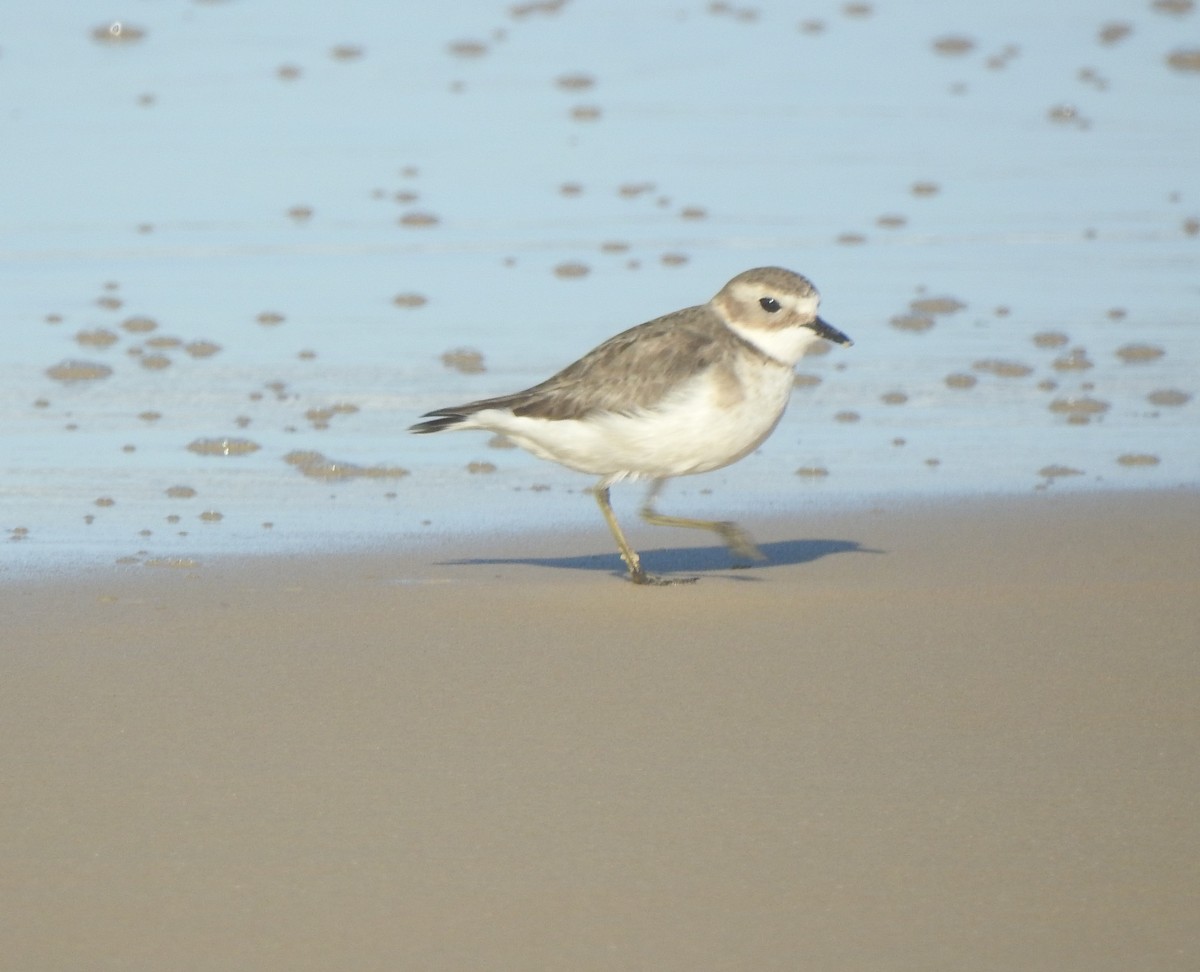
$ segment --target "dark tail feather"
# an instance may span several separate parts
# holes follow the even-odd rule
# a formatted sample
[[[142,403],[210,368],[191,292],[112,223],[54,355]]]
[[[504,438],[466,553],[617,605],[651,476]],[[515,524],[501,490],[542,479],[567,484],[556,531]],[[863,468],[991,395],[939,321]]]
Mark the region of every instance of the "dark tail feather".
[[[529,392],[522,392],[511,395],[507,395],[434,410],[422,416],[430,421],[421,422],[410,427],[409,432],[420,434],[431,433],[453,428],[477,412],[493,408],[511,408],[527,398]]]
[[[427,413],[424,417],[431,420],[412,425],[408,431],[412,433],[424,434],[437,432],[452,428],[465,419],[466,415],[460,412],[438,411]]]

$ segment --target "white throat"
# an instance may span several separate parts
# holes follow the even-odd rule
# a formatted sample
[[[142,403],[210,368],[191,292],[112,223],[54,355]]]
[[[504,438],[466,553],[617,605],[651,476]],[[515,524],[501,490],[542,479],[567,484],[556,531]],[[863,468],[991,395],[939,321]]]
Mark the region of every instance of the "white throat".
[[[796,326],[775,330],[769,330],[752,326],[748,327],[734,322],[727,322],[727,326],[735,333],[773,359],[788,367],[794,366],[800,359],[811,344],[820,339],[814,330],[805,326]]]

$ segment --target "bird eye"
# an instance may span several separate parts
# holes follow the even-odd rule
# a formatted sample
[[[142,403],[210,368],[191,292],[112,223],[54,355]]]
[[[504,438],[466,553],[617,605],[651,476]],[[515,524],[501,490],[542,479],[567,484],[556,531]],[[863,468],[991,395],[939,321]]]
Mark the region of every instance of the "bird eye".
[[[771,297],[762,297],[759,301],[761,307],[769,313],[774,313],[780,310],[780,305],[778,301]]]

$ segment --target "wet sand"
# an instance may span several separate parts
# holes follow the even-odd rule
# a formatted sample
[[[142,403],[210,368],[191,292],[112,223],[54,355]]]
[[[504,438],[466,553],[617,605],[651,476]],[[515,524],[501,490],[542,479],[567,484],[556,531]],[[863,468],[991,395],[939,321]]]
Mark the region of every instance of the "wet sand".
[[[0,776],[4,781],[0,896],[6,969],[664,969],[1181,970],[1193,968],[1198,947],[1196,714],[1200,711],[1200,523],[1195,492],[1054,495],[868,510],[789,522],[748,522],[773,560],[760,570],[730,572],[706,537],[629,525],[651,569],[700,569],[698,585],[639,590],[618,580],[602,523],[580,537],[481,537],[456,547],[225,564],[209,560],[194,570],[134,567],[41,583],[8,579],[0,588]]]

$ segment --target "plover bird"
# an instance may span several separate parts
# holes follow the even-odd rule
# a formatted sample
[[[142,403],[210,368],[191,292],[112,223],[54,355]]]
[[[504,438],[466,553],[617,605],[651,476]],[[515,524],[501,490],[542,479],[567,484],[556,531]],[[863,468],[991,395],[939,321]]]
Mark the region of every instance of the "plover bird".
[[[523,391],[428,412],[410,432],[429,433],[450,429],[485,430],[501,434],[536,456],[601,478],[593,491],[634,584],[669,584],[697,578],[659,578],[646,573],[620,527],[610,504],[610,486],[623,480],[648,479],[652,483],[639,514],[650,524],[707,529],[720,535],[737,561],[765,560],[749,536],[734,523],[667,516],[656,512],[655,501],[665,479],[722,468],[750,454],[770,435],[784,413],[794,382],[793,367],[819,338],[850,346],[850,338],[818,316],[819,293],[806,277],[783,268],[767,267],[748,270],[731,279],[708,303],[676,311],[618,334],[547,380]]]

